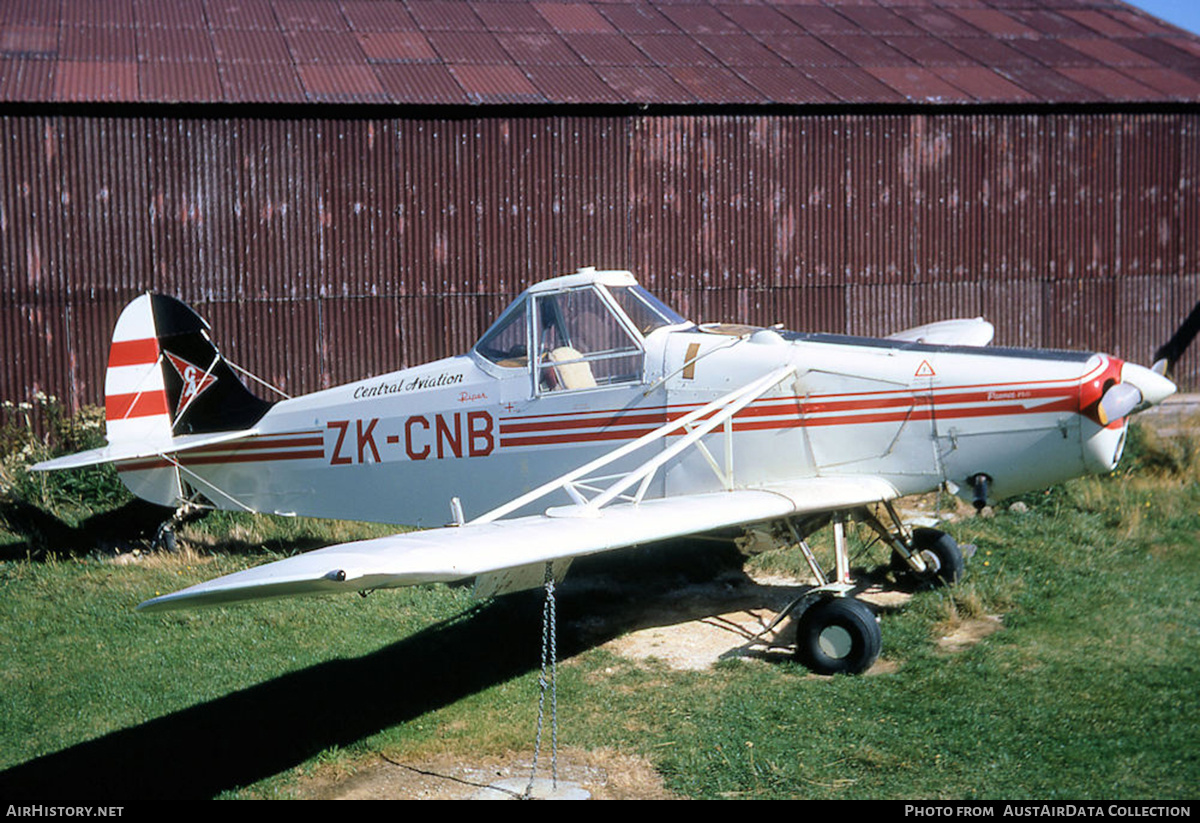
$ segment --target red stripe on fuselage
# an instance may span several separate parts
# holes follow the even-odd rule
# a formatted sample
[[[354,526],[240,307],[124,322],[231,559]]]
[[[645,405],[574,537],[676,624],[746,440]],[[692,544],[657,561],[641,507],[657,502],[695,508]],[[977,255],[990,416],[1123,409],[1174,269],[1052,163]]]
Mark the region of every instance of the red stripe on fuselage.
[[[500,447],[576,443],[626,439],[633,440],[651,432],[655,429],[621,429],[598,432],[590,432],[563,434],[554,434],[519,437],[501,437]]]
[[[500,431],[501,435],[538,431],[552,431],[566,429],[637,425],[648,425],[659,426],[668,422],[668,414],[665,410],[640,414],[632,413],[623,415],[619,414],[605,417],[585,416],[553,421],[514,423],[501,422]],[[682,413],[673,416],[679,417]]]
[[[850,409],[910,405],[914,398],[927,402],[930,397],[938,404],[993,401],[1056,396],[1075,396],[1081,385],[1104,370],[1104,362],[1080,377],[1015,383],[1010,381],[921,389],[907,388],[881,391],[849,392],[804,397],[792,396],[761,399],[738,414],[772,414],[771,406],[786,406],[778,413],[788,413],[800,403],[808,413]],[[651,414],[646,409],[636,413],[625,409],[597,409],[585,413],[569,412],[535,415],[500,416],[501,432],[547,430],[605,425],[621,425],[632,413]],[[661,407],[663,411],[655,413],[661,423],[702,407],[703,403],[695,402]],[[990,396],[1018,392],[1023,396],[1006,398]],[[644,422],[655,422],[649,418]]]
[[[1029,408],[1023,406],[1011,405],[988,407],[932,408],[927,402],[910,405],[903,410],[864,414],[843,415],[818,418],[794,418],[782,420],[754,421],[742,421],[735,417],[734,430],[738,431],[865,424],[890,422],[996,417],[1059,411],[1077,412],[1078,401],[1073,396]]]
[[[935,396],[910,390],[864,394],[855,399],[800,402],[799,398],[774,398],[756,403],[738,412],[733,419],[734,431],[748,431],[928,420],[994,417],[1053,412],[1080,412],[1079,383],[1061,384],[1067,381],[1043,381],[1035,384],[1000,383],[942,389]],[[592,416],[524,424],[502,424],[500,446],[505,447],[566,444],[637,438],[654,429],[619,429],[612,426],[662,422],[662,415],[630,414],[599,418]],[[671,421],[683,416],[684,411],[670,411],[664,416]],[[593,427],[607,429],[593,432],[566,431]],[[503,436],[518,433],[530,433],[525,436]]]
[[[181,465],[230,463],[306,459],[325,459],[323,432],[315,430],[308,430],[266,435],[256,435],[241,441],[236,440],[197,447],[180,453],[176,459]],[[156,457],[118,464],[120,471],[131,471],[170,467],[175,464],[165,458]]]
[[[229,454],[202,456],[198,455],[183,456],[173,462],[164,458],[156,458],[118,464],[118,471],[135,471],[171,467],[177,463],[183,466],[255,462],[265,462],[306,459],[324,459],[324,449],[319,451],[261,452],[245,454]]]

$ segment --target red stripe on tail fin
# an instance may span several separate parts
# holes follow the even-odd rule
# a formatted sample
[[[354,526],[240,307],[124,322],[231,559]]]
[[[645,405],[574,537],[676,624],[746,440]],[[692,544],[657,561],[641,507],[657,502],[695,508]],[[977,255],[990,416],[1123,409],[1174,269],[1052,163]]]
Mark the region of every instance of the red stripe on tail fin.
[[[157,415],[169,415],[169,409],[165,392],[161,390],[147,392],[117,395],[107,395],[105,399],[106,421],[124,420]]]
[[[110,348],[108,364],[108,368],[114,368],[137,365],[148,365],[156,362],[159,355],[159,348],[157,339],[153,338],[118,341],[113,341]]]

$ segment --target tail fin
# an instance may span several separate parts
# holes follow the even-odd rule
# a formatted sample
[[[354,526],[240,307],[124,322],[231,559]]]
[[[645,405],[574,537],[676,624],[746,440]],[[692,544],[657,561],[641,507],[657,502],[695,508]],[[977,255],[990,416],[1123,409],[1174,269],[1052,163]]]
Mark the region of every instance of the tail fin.
[[[111,345],[105,384],[106,433],[110,448],[119,453],[129,447],[170,452],[177,437],[245,429],[254,425],[272,405],[249,392],[212,343],[208,324],[190,308],[174,298],[146,293],[129,304],[118,318]],[[182,486],[175,465],[148,466],[144,462],[122,467],[122,480],[139,497],[170,505],[182,496]]]

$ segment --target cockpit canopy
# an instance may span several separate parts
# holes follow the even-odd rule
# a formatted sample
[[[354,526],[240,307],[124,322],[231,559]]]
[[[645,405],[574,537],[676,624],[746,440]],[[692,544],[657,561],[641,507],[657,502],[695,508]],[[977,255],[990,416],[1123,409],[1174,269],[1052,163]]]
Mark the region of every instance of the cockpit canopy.
[[[532,370],[537,392],[584,389],[638,381],[642,378],[645,337],[661,327],[687,325],[687,321],[640,286],[629,272],[582,269],[575,274],[547,280],[530,288],[511,304],[474,347],[477,354],[499,367]],[[528,352],[536,352],[532,364]]]

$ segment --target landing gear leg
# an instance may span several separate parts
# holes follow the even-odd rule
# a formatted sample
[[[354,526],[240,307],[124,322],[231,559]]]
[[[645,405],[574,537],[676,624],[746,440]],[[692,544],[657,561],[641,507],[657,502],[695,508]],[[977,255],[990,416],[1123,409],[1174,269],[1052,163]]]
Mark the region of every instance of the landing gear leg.
[[[845,532],[846,515],[840,512],[833,515],[835,561],[832,581],[817,562],[811,550],[792,522],[787,523],[817,581],[817,586],[808,591],[782,611],[767,630],[771,630],[788,614],[796,615],[797,625],[796,659],[813,672],[825,675],[862,673],[872,666],[880,654],[882,641],[879,623],[873,611],[865,604],[849,595],[855,588],[849,573],[850,562]]]
[[[936,529],[918,528],[913,531],[912,544],[913,550],[921,556],[925,566],[925,572],[914,572],[915,577],[934,586],[948,586],[956,584],[961,579],[964,569],[964,560],[962,552],[956,541],[949,535]]]
[[[832,516],[835,555],[834,580],[820,567],[795,522],[786,522],[817,581],[816,586],[803,594],[782,611],[765,631],[772,631],[789,613],[796,618],[798,628],[795,654],[798,660],[813,672],[821,674],[857,674],[867,670],[877,659],[881,650],[881,633],[878,620],[869,606],[851,596],[856,588],[849,575],[849,557],[844,528],[848,514],[869,526],[892,550],[892,569],[904,572],[929,585],[951,585],[958,582],[963,572],[963,554],[954,539],[940,530],[925,528],[907,529],[889,502],[882,503],[892,524],[884,524],[877,513],[865,508],[847,512],[835,512]]]
[[[175,509],[170,518],[161,523],[151,545],[152,550],[164,550],[171,553],[177,552],[179,547],[176,536],[176,528],[208,511],[209,507],[201,506],[193,502],[183,502]]]
[[[894,526],[892,531],[872,514],[863,519],[892,549],[891,568],[895,571],[910,574],[914,579],[932,586],[947,586],[955,584],[961,579],[964,568],[963,554],[955,540],[946,533],[936,529],[917,527],[909,533],[892,506],[885,501],[884,505]]]

